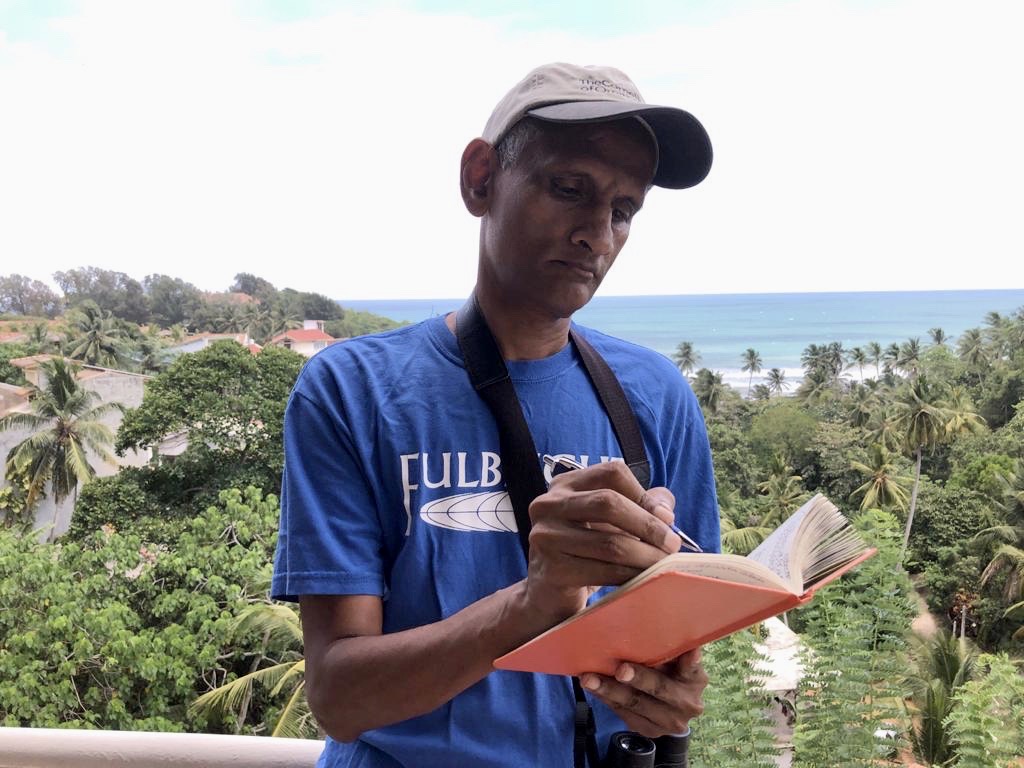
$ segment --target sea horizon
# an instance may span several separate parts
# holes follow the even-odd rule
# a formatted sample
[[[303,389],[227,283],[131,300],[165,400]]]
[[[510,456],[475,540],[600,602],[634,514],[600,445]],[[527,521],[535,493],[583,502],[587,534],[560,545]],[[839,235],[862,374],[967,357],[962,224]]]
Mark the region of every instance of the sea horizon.
[[[652,349],[670,358],[680,341],[689,341],[700,356],[695,369],[706,368],[722,373],[724,381],[744,392],[750,384],[762,383],[769,368],[783,369],[787,379],[795,388],[804,372],[799,358],[808,345],[841,342],[846,350],[875,341],[884,346],[918,337],[923,346],[931,343],[930,328],[942,328],[954,349],[957,337],[970,328],[985,326],[985,316],[992,311],[1006,316],[1024,307],[1024,288],[975,290],[698,294],[624,296],[598,295],[574,315],[574,322]],[[466,297],[453,298],[411,299],[337,300],[342,307],[371,312],[400,321],[416,322],[457,309]],[[752,376],[742,370],[744,350],[754,348],[762,358],[762,370]],[[873,364],[865,368],[864,377],[875,375]],[[852,369],[849,374],[858,379],[860,372]]]

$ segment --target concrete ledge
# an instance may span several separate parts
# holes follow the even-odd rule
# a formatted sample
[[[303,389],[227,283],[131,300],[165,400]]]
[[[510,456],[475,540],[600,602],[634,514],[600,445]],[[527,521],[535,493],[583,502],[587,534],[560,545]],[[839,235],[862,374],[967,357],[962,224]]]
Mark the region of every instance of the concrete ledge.
[[[119,766],[140,768],[312,768],[323,748],[323,741],[250,736],[63,729],[0,728],[0,768],[111,768]]]

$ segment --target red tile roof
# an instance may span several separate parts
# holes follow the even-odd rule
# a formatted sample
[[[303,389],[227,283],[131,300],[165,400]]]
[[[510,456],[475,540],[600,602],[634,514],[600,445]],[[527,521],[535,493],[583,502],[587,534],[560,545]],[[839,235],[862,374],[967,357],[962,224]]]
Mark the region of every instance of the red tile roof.
[[[295,343],[311,342],[316,341],[333,341],[334,337],[318,329],[295,329],[277,335],[272,339],[270,343],[274,344],[285,340],[289,340]]]

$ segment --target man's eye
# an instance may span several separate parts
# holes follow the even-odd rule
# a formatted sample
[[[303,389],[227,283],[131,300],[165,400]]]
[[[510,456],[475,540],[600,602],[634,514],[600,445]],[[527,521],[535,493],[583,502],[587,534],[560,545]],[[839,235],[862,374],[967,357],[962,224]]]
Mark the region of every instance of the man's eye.
[[[582,191],[578,187],[558,181],[553,181],[552,184],[553,191],[560,196],[569,199],[577,199],[582,195]]]
[[[629,222],[632,216],[632,212],[628,210],[620,208],[615,208],[613,211],[613,220],[620,222]]]

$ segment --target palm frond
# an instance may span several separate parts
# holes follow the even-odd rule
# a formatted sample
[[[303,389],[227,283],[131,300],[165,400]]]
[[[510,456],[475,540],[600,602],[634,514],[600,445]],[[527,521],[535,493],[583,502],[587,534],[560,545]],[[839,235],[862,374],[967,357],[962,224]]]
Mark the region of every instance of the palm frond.
[[[301,647],[303,640],[300,620],[296,611],[290,606],[278,603],[256,603],[249,606],[239,613],[233,621],[232,632],[237,635],[250,632],[268,636],[268,643],[285,647]]]
[[[253,686],[258,684],[268,688],[277,686],[280,681],[297,662],[291,661],[276,664],[247,674],[203,694],[189,705],[189,712],[193,714],[220,713],[227,711],[236,711],[251,693]]]
[[[304,683],[300,683],[293,692],[284,708],[281,712],[271,734],[272,737],[291,738],[303,738],[309,734],[312,715],[309,708],[308,701],[305,694]]]

